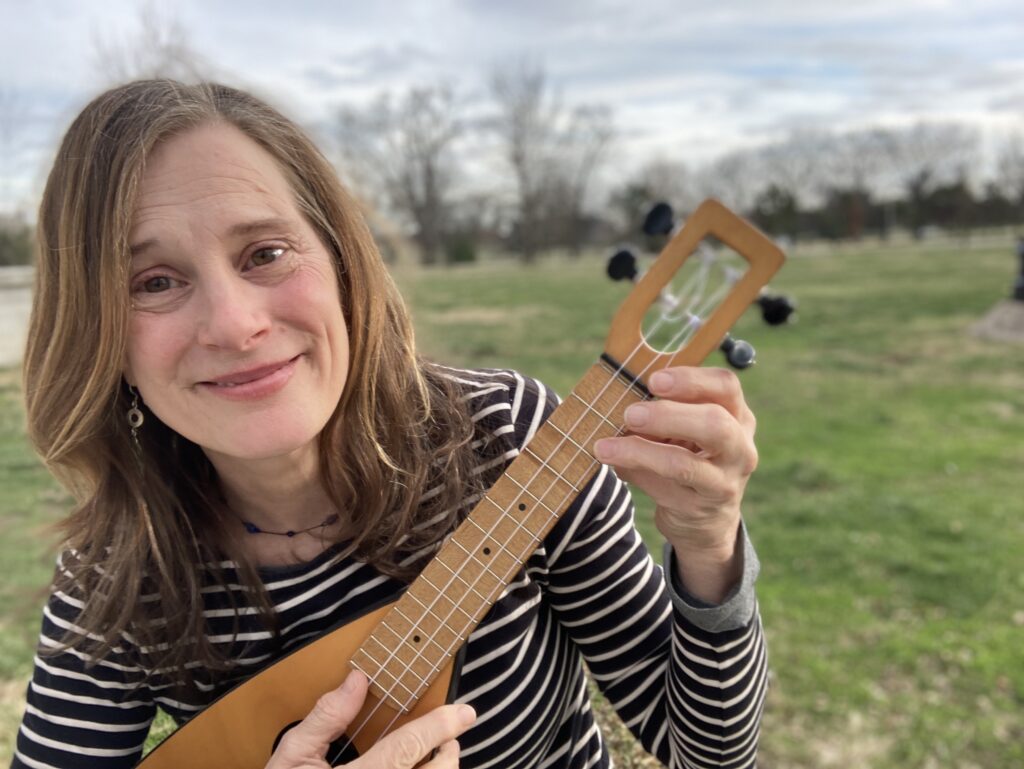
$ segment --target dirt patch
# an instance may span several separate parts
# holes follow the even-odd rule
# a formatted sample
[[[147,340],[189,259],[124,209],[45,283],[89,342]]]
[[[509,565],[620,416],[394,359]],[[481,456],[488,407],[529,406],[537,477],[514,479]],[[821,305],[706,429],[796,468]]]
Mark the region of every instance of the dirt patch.
[[[1024,344],[1024,301],[1006,300],[999,303],[971,328],[973,334],[986,339],[1017,344]]]
[[[439,312],[430,312],[430,318],[433,323],[451,325],[499,325],[515,321],[521,321],[526,318],[532,318],[543,314],[546,308],[525,306],[512,309],[507,308],[461,307]]]

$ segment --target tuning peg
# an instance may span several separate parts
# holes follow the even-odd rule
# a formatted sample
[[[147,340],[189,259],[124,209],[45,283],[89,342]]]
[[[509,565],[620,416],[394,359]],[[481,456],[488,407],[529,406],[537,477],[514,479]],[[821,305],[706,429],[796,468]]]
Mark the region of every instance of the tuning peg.
[[[761,309],[764,322],[773,326],[786,324],[796,308],[795,304],[787,297],[783,295],[775,295],[763,294],[756,300]]]
[[[646,217],[642,228],[644,233],[649,236],[669,235],[674,227],[673,216],[673,212],[671,206],[665,202],[658,202],[651,208]]]
[[[740,370],[748,368],[755,363],[756,352],[752,345],[745,341],[736,339],[727,334],[723,340],[719,348],[725,355],[727,362],[734,368]]]
[[[638,276],[637,259],[634,253],[628,249],[621,249],[610,257],[607,264],[607,274],[613,281],[624,280],[635,282]]]

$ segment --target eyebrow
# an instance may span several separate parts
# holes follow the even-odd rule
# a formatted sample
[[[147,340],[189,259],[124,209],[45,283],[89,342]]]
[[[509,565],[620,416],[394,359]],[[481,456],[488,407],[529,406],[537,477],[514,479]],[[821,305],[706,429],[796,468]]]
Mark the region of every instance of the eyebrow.
[[[293,224],[289,220],[276,217],[272,217],[234,224],[226,231],[225,236],[232,237],[249,236],[260,232],[271,231],[289,230],[293,228]],[[159,246],[159,240],[155,238],[149,238],[129,247],[130,256],[135,258],[155,246]]]

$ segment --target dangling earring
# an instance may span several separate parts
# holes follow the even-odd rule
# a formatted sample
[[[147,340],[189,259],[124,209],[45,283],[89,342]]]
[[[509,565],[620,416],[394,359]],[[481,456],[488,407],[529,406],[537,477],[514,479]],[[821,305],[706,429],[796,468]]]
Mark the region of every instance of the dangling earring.
[[[138,429],[144,422],[144,414],[139,408],[139,402],[138,393],[134,386],[129,385],[129,389],[132,395],[132,400],[130,408],[127,413],[127,418],[131,431],[132,438],[137,455],[141,458],[141,447],[138,436]]]

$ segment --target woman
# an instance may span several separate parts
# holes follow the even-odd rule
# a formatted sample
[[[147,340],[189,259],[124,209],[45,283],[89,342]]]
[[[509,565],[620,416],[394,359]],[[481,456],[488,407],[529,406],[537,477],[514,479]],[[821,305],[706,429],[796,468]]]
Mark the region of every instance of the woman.
[[[547,388],[514,372],[453,370],[417,358],[408,317],[357,210],[321,154],[295,125],[252,96],[221,85],[142,81],[111,90],[91,102],[68,129],[48,181],[39,216],[37,288],[24,374],[30,436],[50,468],[77,496],[48,604],[14,767],[124,767],[136,761],[157,706],[183,722],[233,685],[407,584],[553,410],[556,398]],[[765,653],[752,588],[758,565],[740,524],[740,498],[756,462],[753,419],[734,376],[721,370],[676,368],[650,379],[657,399],[629,412],[630,435],[598,443],[598,457],[657,500],[656,522],[666,537],[667,581],[651,561],[634,528],[628,491],[606,465],[560,519],[468,640],[454,703],[415,720],[350,764],[359,767],[411,766],[438,747],[428,767],[606,766],[609,759],[591,714],[581,662],[647,749],[669,766],[752,766],[766,681]],[[359,709],[368,682],[356,672],[283,738],[268,767],[327,766],[326,750]]]

